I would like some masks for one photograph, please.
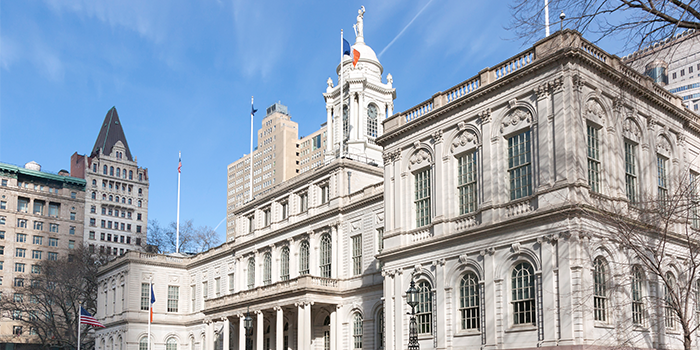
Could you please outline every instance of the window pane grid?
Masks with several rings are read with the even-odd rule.
[[[428,168],[415,174],[415,201],[414,201],[416,209],[416,226],[421,227],[430,224],[431,215],[430,214],[430,169]]]
[[[625,151],[625,176],[626,194],[629,201],[635,204],[637,200],[636,183],[637,176],[636,175],[636,146],[626,141],[624,145]]]
[[[588,136],[587,140],[588,142],[587,154],[588,158],[588,180],[591,191],[596,192],[600,192],[600,168],[599,145],[599,129],[589,125],[587,126]]]
[[[282,250],[281,257],[280,278],[280,280],[284,281],[289,280],[289,248],[285,246]]]
[[[602,258],[599,257],[594,260],[594,316],[596,321],[607,322],[607,306],[607,284],[606,278],[607,270],[607,266],[605,262]]]
[[[465,330],[468,329],[480,330],[479,290],[479,284],[477,276],[471,272],[462,277],[460,285],[460,302],[461,324],[461,328]]]
[[[141,296],[140,309],[143,310],[149,310],[150,295],[149,284],[147,283],[142,283],[141,288]]]
[[[264,256],[264,260],[263,279],[263,285],[267,285],[271,284],[271,272],[272,266],[271,268],[272,262],[271,253],[266,253]]]
[[[255,262],[254,258],[250,258],[248,262],[248,281],[247,285],[248,289],[253,289],[255,285]]]
[[[357,275],[361,274],[362,268],[362,243],[361,234],[356,236],[352,237],[352,251],[353,275]]]
[[[641,270],[638,266],[633,267],[632,276],[631,287],[632,291],[632,316],[633,324],[638,325],[642,325],[644,320],[644,310],[642,289],[643,277]]]
[[[508,148],[510,184],[511,200],[525,197],[531,195],[532,191],[531,161],[530,130],[508,139]]]
[[[320,265],[319,263],[321,277],[330,278],[331,276],[331,267],[332,249],[332,245],[331,238],[329,234],[324,234],[321,238]]]
[[[658,200],[662,202],[666,200],[668,193],[668,185],[666,172],[667,164],[667,160],[663,157],[657,155],[657,167],[658,189]]]
[[[418,328],[418,333],[423,334],[431,334],[432,328],[432,293],[430,284],[424,281],[419,283],[418,288],[418,299],[419,303],[416,307],[416,317]]]
[[[178,286],[168,286],[167,312],[178,312],[179,288]]]
[[[362,316],[358,313],[355,313],[353,321],[353,349],[362,349],[363,322]]]
[[[309,274],[309,245],[308,241],[304,241],[301,243],[300,250],[300,266],[299,270],[300,275],[305,275]]]
[[[512,272],[512,290],[513,318],[515,325],[528,324],[535,324],[535,298],[534,275],[534,271],[532,267],[529,263],[519,263]]]
[[[460,214],[464,214],[472,212],[476,210],[477,202],[477,182],[476,159],[476,153],[473,152],[458,158],[458,184],[460,203]]]

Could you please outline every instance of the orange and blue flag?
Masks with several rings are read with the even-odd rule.
[[[151,291],[150,310],[150,322],[153,322],[153,305],[155,302],[156,301],[155,296],[153,289],[153,285],[151,285]]]

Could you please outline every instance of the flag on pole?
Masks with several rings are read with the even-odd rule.
[[[94,317],[86,310],[81,306],[80,307],[80,324],[86,324],[91,325],[97,327],[105,328],[106,327],[95,319],[97,318]]]
[[[181,155],[179,159],[178,169],[178,173],[181,173],[181,165],[182,167],[181,160]]]
[[[257,109],[254,109],[252,101],[251,102],[251,117],[253,117],[255,112],[257,112]]]
[[[360,52],[357,50],[353,48],[353,66],[354,68],[359,60],[360,56]]]
[[[153,322],[153,305],[155,302],[156,301],[155,296],[153,289],[153,285],[151,283],[151,291],[150,310],[150,322]]]
[[[343,55],[346,55],[351,56],[351,50],[349,42],[345,39],[343,39]]]

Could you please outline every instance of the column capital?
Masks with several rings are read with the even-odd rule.
[[[281,311],[283,309],[279,306],[275,306],[274,305],[273,310],[277,311]]]

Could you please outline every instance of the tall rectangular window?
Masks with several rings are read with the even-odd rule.
[[[667,159],[657,154],[657,169],[658,191],[658,195],[657,199],[661,202],[661,205],[665,205],[662,203],[667,199],[668,193],[667,166]]]
[[[510,180],[510,200],[526,197],[532,194],[532,175],[530,130],[509,138],[508,141],[508,169]]]
[[[357,235],[352,237],[352,257],[353,271],[353,275],[360,275],[362,272],[362,235]]]
[[[321,194],[321,204],[324,204],[328,202],[329,198],[329,187],[326,183],[326,185],[322,185],[320,188]]]
[[[149,310],[150,297],[150,293],[149,284],[147,283],[142,283],[141,288],[141,296],[140,309],[143,310]]]
[[[27,213],[28,211],[29,199],[20,197],[18,199],[17,210],[18,212],[22,212]]]
[[[209,282],[206,281],[202,282],[202,295],[204,300],[206,300],[208,297],[208,283]]]
[[[233,293],[234,292],[235,282],[234,277],[234,273],[230,273],[229,275],[228,273],[228,287],[229,293]]]
[[[415,183],[414,202],[416,213],[416,227],[421,227],[430,224],[431,220],[431,208],[430,193],[431,189],[430,185],[430,168],[423,169],[415,174]]]
[[[384,229],[383,227],[377,229],[377,240],[378,252],[380,252],[382,251],[384,247],[383,236]]]
[[[458,185],[459,195],[460,215],[475,211],[477,206],[477,173],[476,152],[472,152],[458,157]]]
[[[632,203],[637,203],[637,190],[636,157],[636,145],[629,142],[625,141],[624,145],[625,159],[625,179],[626,193],[628,200]]]
[[[588,181],[591,192],[600,192],[600,170],[599,137],[599,129],[588,124],[587,129],[587,145],[588,173]]]
[[[216,277],[215,280],[215,293],[216,297],[219,297],[220,295],[221,288],[220,277]]]
[[[191,285],[191,293],[190,297],[191,301],[191,312],[193,312],[195,311],[196,303],[196,287],[195,285]]]
[[[179,291],[179,287],[177,286],[168,286],[167,312],[178,312]]]
[[[35,200],[34,203],[34,211],[33,209],[34,214],[41,215],[45,214],[44,213],[44,202],[42,201]]]
[[[697,173],[691,172],[690,173],[691,197],[694,201],[694,204],[691,208],[691,224],[692,228],[696,229],[700,229],[700,204],[698,204],[698,200],[700,200],[700,179]],[[700,305],[700,302],[697,303]]]
[[[55,203],[50,203],[49,206],[49,216],[54,217],[58,217],[59,215],[59,204]]]
[[[264,210],[264,225],[265,227],[270,225],[271,223],[271,208],[268,208]]]
[[[305,192],[305,193],[300,194],[300,212],[306,212],[308,209],[308,193]]]
[[[289,205],[287,201],[281,203],[281,214],[282,220],[286,220],[288,218],[289,212]]]

